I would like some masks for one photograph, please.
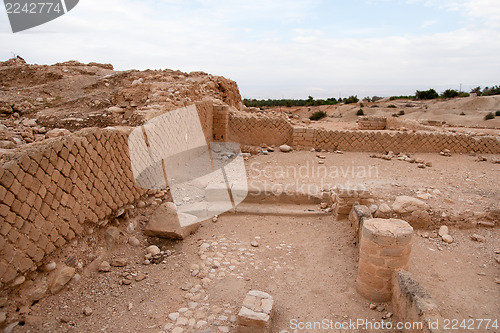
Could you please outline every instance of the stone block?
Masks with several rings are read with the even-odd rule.
[[[170,202],[166,202],[158,207],[151,217],[145,228],[144,233],[149,236],[153,236],[165,238],[182,239],[197,231],[199,227],[200,223],[195,223],[184,226],[181,225],[177,211],[174,203]],[[182,217],[185,221],[187,219]]]
[[[256,333],[270,332],[274,300],[269,294],[259,291],[253,290],[248,292],[243,302],[243,305],[238,314],[237,325],[238,323],[237,332],[240,333],[245,333],[249,332]]]

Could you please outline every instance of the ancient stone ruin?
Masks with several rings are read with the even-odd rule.
[[[323,259],[327,267],[329,257],[340,255],[352,271],[343,280],[352,294],[345,296],[360,315],[380,314],[387,321],[414,321],[423,324],[417,329],[399,329],[404,332],[439,332],[432,326],[434,321],[444,319],[437,301],[412,274],[411,260],[417,243],[417,256],[425,247],[422,242],[434,242],[439,250],[450,251],[457,243],[452,236],[455,228],[474,229],[473,244],[487,244],[498,235],[498,192],[489,193],[490,205],[478,212],[445,213],[442,203],[454,204],[451,198],[444,198],[436,188],[401,190],[399,184],[391,195],[383,191],[386,186],[373,181],[361,181],[347,186],[327,172],[318,191],[275,190],[291,179],[310,185],[315,181],[307,177],[266,178],[269,171],[284,159],[308,158],[319,171],[352,158],[353,167],[370,163],[384,169],[384,163],[418,172],[442,168],[442,174],[449,171],[442,160],[454,155],[479,157],[493,169],[496,165],[495,155],[500,154],[500,137],[496,135],[441,130],[434,125],[387,118],[360,118],[359,129],[331,129],[308,125],[284,113],[244,108],[236,82],[199,72],[189,74],[176,71],[135,71],[115,72],[111,65],[83,64],[74,61],[48,66],[29,65],[17,59],[1,63],[0,133],[0,325],[4,328],[37,331],[66,330],[68,325],[75,325],[80,331],[108,321],[95,302],[86,301],[70,315],[46,310],[70,297],[84,286],[90,295],[94,288],[118,297],[129,288],[136,288],[136,294],[168,281],[176,285],[174,294],[165,293],[163,307],[183,303],[160,318],[148,309],[152,324],[138,321],[122,331],[138,329],[174,332],[292,332],[290,314],[300,307],[303,322],[314,310],[288,303],[281,288],[314,278],[314,273],[294,276],[293,269],[279,278],[267,279],[294,262],[279,251],[294,251],[293,237],[268,244],[273,226],[292,231],[285,221],[297,221],[296,231],[327,227],[330,239],[347,236],[347,245]],[[245,160],[248,179],[248,194],[242,203],[200,222],[182,225],[169,187],[154,189],[140,187],[134,174],[129,147],[130,133],[160,115],[187,106],[195,107],[206,142],[234,142],[242,149],[235,154]],[[135,303],[115,298],[107,304],[113,313],[124,311],[130,314],[144,306],[144,299]],[[249,218],[257,236],[250,239],[229,221]],[[200,196],[209,201],[227,192],[225,187],[207,186]],[[327,285],[314,279],[314,292],[303,297],[317,297]],[[329,308],[328,312],[339,321],[348,320],[348,315]],[[249,267],[264,275],[257,278],[245,277]],[[310,247],[329,247],[310,238],[305,243]],[[195,194],[182,197],[187,204],[196,204]],[[497,249],[488,265],[498,265]],[[298,260],[306,254],[298,251],[291,256]],[[259,174],[263,178],[253,180],[251,172]],[[117,325],[107,327],[112,331],[121,331]],[[229,289],[232,294],[230,299],[222,297]],[[338,274],[334,267],[328,267],[332,275]],[[433,198],[440,201],[434,205],[427,202]],[[262,258],[243,262],[244,257]],[[293,287],[286,293],[301,293]],[[258,235],[260,228],[268,237]],[[203,213],[192,209],[193,216]],[[298,159],[297,168],[305,163]],[[259,226],[259,219],[267,222]]]

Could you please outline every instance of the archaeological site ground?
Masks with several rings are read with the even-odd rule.
[[[19,58],[0,63],[0,328],[6,332],[242,332],[467,332],[472,327],[477,332],[500,332],[500,118],[485,120],[486,115],[500,111],[500,96],[475,96],[433,100],[383,99],[375,102],[299,107],[252,108],[244,106],[237,84],[229,79],[200,72],[185,73],[171,70],[113,71],[113,65],[70,61],[49,66],[27,64]],[[326,112],[326,118],[311,122],[310,115],[318,111]],[[176,151],[167,157],[161,146]],[[187,186],[185,175],[194,175]]]

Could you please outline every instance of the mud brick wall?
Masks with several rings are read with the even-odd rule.
[[[230,113],[229,118],[228,137],[229,141],[235,142],[246,145],[252,145],[256,146],[264,144],[269,145],[274,145],[291,144],[293,135],[293,127],[287,119],[280,117],[264,117],[251,114],[240,114]]]
[[[378,152],[382,153],[390,151],[396,152],[421,153],[428,153],[439,152],[445,149],[449,149],[452,153],[468,153],[472,152],[490,154],[500,154],[500,138],[492,136],[472,136],[464,134],[443,133],[435,132],[404,132],[382,131],[364,131],[330,130],[295,127],[293,133],[293,145],[298,148],[309,148],[350,151],[367,152]]]
[[[386,129],[387,119],[382,117],[360,117],[358,120],[358,124],[360,129],[363,130],[382,130]]]
[[[97,223],[112,214],[118,209],[138,199],[145,191],[136,187],[131,170],[127,139],[128,133],[115,129],[85,129],[70,136],[46,141],[42,143],[30,145],[25,148],[3,155],[0,161],[0,281],[2,286],[7,285],[18,276],[33,270],[43,262],[44,257],[82,233],[84,223]]]
[[[213,105],[213,141],[227,141],[229,121],[229,107],[226,105]]]
[[[198,113],[200,121],[205,137],[206,141],[208,142],[212,141],[213,136],[214,122],[215,118],[214,109],[215,107],[211,101],[206,101],[204,102],[199,102],[195,103]]]

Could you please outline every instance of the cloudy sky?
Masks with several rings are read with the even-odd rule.
[[[48,64],[74,59],[84,62],[112,63],[116,69],[179,69],[187,72],[200,70],[236,80],[244,98],[307,98],[310,94],[316,98],[377,95],[382,96],[412,94],[418,89],[434,88],[439,91],[449,88],[468,90],[473,87],[500,84],[500,0],[251,0],[80,0],[79,4],[67,14],[51,22],[24,32],[12,34],[5,10],[0,7],[0,61],[18,54],[31,63]]]

